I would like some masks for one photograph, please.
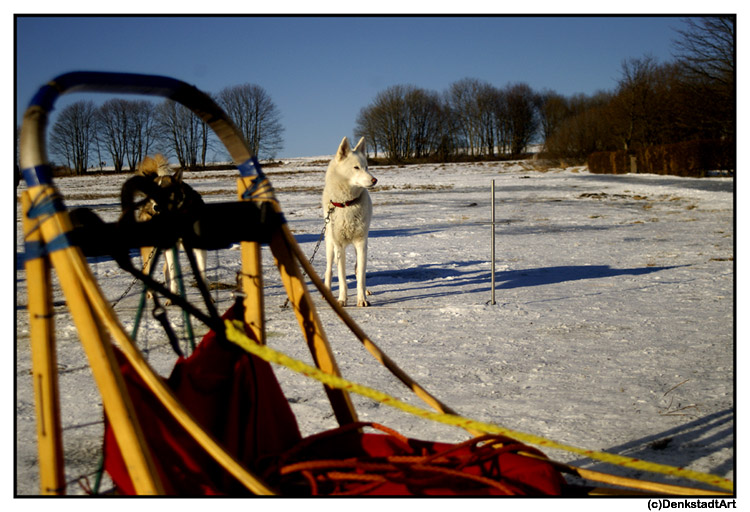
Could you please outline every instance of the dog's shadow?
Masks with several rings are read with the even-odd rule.
[[[491,272],[486,270],[485,261],[466,261],[464,262],[452,262],[445,266],[437,264],[427,264],[403,269],[367,272],[368,286],[374,291],[381,286],[413,291],[418,293],[410,296],[403,296],[388,300],[388,303],[468,293],[487,292],[491,289]],[[499,271],[495,275],[495,290],[523,288],[557,284],[566,282],[626,276],[640,276],[671,269],[678,266],[659,266],[635,268],[613,268],[607,265],[567,265],[527,269]],[[481,265],[485,268],[477,269]]]

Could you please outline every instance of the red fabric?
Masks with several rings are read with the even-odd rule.
[[[399,496],[412,495],[513,495],[536,496],[562,495],[566,484],[561,475],[540,451],[502,436],[485,436],[484,440],[474,439],[458,445],[405,438],[397,434],[364,433],[353,428],[364,424],[344,427],[309,437],[279,459],[278,466],[264,476],[284,494],[299,495],[333,495],[342,494]],[[378,475],[382,481],[356,480],[361,475]],[[308,461],[329,465],[328,470],[313,466],[305,467]],[[519,451],[536,455],[542,459],[519,455]],[[503,441],[503,448],[492,447],[496,441]],[[289,472],[297,463],[304,468]],[[444,468],[454,473],[440,473]],[[343,461],[342,467],[337,466],[337,461]]]
[[[261,469],[255,465],[261,458],[282,452],[299,442],[301,438],[295,418],[269,364],[229,343],[223,343],[210,331],[189,358],[179,358],[167,382],[175,395],[203,428],[213,435],[225,449],[252,471]],[[130,365],[118,351],[122,371],[141,426],[167,493],[183,495],[234,494],[247,493],[246,489],[214,461],[172,417],[147,388]],[[135,492],[111,428],[107,424],[104,441],[105,469],[111,476],[119,492],[127,495]],[[234,308],[225,313],[224,318],[234,318]]]
[[[545,457],[537,450],[506,438],[491,438],[504,443],[503,449],[494,448],[494,444],[470,440],[459,445],[409,439],[386,429],[387,433],[362,433],[363,424],[350,425],[302,439],[294,416],[269,364],[228,343],[223,343],[210,331],[190,357],[179,359],[167,383],[194,418],[243,464],[281,494],[291,496],[350,494],[388,495],[486,495],[505,494],[528,495],[560,495],[566,484],[558,471],[547,461],[520,455],[518,450]],[[211,458],[172,417],[148,389],[121,353],[116,351],[132,402],[167,494],[187,496],[210,495],[247,495],[248,491]],[[136,494],[110,425],[105,424],[104,465],[120,494]],[[321,461],[338,465],[343,460],[357,467],[344,467],[342,471],[288,471],[294,464]],[[224,318],[233,318],[236,312],[230,308]],[[387,470],[371,464],[386,464]],[[349,471],[345,478],[336,475]]]

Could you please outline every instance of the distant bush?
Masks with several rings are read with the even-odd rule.
[[[619,174],[632,172],[693,177],[705,177],[708,171],[719,170],[735,170],[735,150],[734,145],[726,141],[716,140],[696,140],[673,144],[647,147],[634,152],[618,151],[592,153],[587,161],[590,172],[601,174]]]
[[[52,164],[51,167],[53,177],[61,177],[74,176],[78,175],[75,169],[65,166]]]
[[[629,157],[627,151],[612,151],[608,152],[597,152],[590,155],[587,162],[588,166],[590,172],[600,174],[622,174],[630,172],[631,167]]]
[[[735,166],[734,159],[734,146],[723,141],[715,140],[698,140],[666,146],[668,162],[662,164],[663,174],[669,174],[681,176],[696,176],[701,177],[705,176],[707,171],[718,170],[733,170]]]

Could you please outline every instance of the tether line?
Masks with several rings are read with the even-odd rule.
[[[734,490],[733,482],[725,478],[688,469],[650,462],[631,457],[579,448],[561,443],[538,436],[452,414],[432,412],[406,403],[385,393],[324,372],[315,367],[290,357],[265,345],[260,345],[246,335],[240,327],[225,319],[226,338],[242,348],[268,362],[278,364],[321,382],[327,386],[353,392],[419,417],[446,424],[491,434],[501,434],[531,444],[578,454],[587,458],[625,467],[689,479],[732,491]]]

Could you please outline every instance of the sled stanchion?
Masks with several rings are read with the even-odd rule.
[[[160,481],[141,431],[134,419],[134,411],[125,389],[125,385],[112,349],[93,313],[72,268],[76,258],[85,260],[79,249],[70,245],[68,239],[72,226],[69,216],[52,183],[52,175],[46,160],[44,138],[48,110],[38,105],[33,105],[26,111],[20,135],[20,160],[32,205],[46,205],[42,210],[34,214],[40,242],[48,247],[51,265],[56,271],[69,308],[73,317],[83,347],[89,360],[93,376],[101,394],[106,413],[112,422],[118,424],[115,433],[123,447],[127,463],[133,474],[133,483],[141,494],[158,494],[163,492]],[[28,210],[26,218],[33,216]],[[33,276],[30,281],[38,280]]]
[[[75,271],[75,260],[84,258],[78,249],[73,246],[62,250],[52,252],[50,256],[78,331],[81,343],[88,357],[92,373],[102,396],[102,402],[106,413],[111,422],[119,444],[123,447],[123,454],[130,469],[134,485],[140,494],[162,494],[163,490],[146,442],[139,426],[135,419],[135,412],[126,389],[112,346],[105,336],[103,327],[96,317],[85,294],[84,288]],[[42,225],[42,234],[45,239],[54,239],[57,231],[56,219],[52,218]],[[61,227],[65,227],[65,219],[62,218]]]
[[[240,243],[241,253],[241,289],[245,295],[244,300],[245,321],[254,334],[257,340],[262,344],[266,344],[265,319],[265,305],[263,289],[261,247],[258,242],[248,242],[244,241]],[[239,200],[250,200],[246,192],[255,189],[258,180],[263,178],[257,176],[242,176],[237,183]]]
[[[591,481],[633,489],[637,489],[642,493],[655,493],[680,496],[684,495],[701,496],[729,496],[732,494],[722,491],[716,491],[647,481],[613,475],[550,461],[554,465],[564,472],[570,473]],[[593,490],[589,495],[623,495],[619,489],[605,488],[600,487]]]
[[[341,375],[330,346],[324,332],[316,310],[289,246],[294,241],[286,223],[281,225],[281,229],[273,235],[270,246],[288,296],[306,341],[315,361],[316,366],[323,372],[337,376]],[[325,387],[326,392],[339,424],[343,425],[357,421],[357,415],[348,393],[341,390]]]
[[[40,233],[36,224],[27,217],[31,206],[31,200],[28,191],[24,191],[22,195],[23,225],[26,247],[26,255],[25,268],[27,277],[28,311],[30,319],[30,331],[33,387],[35,395],[39,465],[41,495],[60,495],[65,493],[64,461],[60,411],[56,348],[55,344],[53,312],[51,294],[51,269],[49,257],[45,255]],[[31,248],[37,248],[40,254],[30,254]]]
[[[163,379],[151,370],[117,320],[113,311],[90,273],[81,250],[68,242],[72,227],[70,219],[52,184],[52,174],[46,159],[44,137],[48,112],[58,95],[79,88],[101,92],[144,92],[166,96],[192,103],[191,109],[219,134],[235,160],[242,161],[250,157],[246,145],[234,126],[211,100],[195,89],[173,80],[167,82],[169,87],[150,89],[154,82],[160,83],[160,77],[103,73],[74,73],[60,77],[40,90],[25,114],[20,136],[20,156],[24,177],[34,204],[46,204],[43,214],[47,217],[40,224],[41,241],[48,245],[52,267],[56,270],[100,394],[107,415],[137,494],[165,494],[139,425],[111,344],[105,333],[107,329],[119,343],[124,354],[153,393],[174,417],[218,463],[222,465],[249,490],[256,494],[274,494],[271,490],[250,473],[210,437],[192,418],[166,387]],[[108,83],[124,77],[126,85]],[[93,86],[84,82],[93,77]],[[37,282],[37,277],[30,277],[29,282]],[[176,84],[178,91],[169,89]]]
[[[371,340],[338,302],[305,258],[300,248],[295,243],[293,247],[296,257],[303,269],[312,280],[318,291],[322,294],[326,301],[367,350],[397,378],[421,399],[431,407],[440,413],[457,414],[454,410],[432,395],[408,375]],[[479,435],[479,432],[472,429],[465,429],[473,435]]]
[[[255,494],[272,495],[273,491],[245,468],[207,433],[187,411],[167,387],[163,378],[156,374],[144,359],[132,341],[119,323],[109,304],[99,291],[94,281],[88,275],[88,268],[83,260],[77,260],[73,271],[81,277],[87,297],[91,301],[91,305],[117,342],[123,354],[145,384],[172,416],[210,455],[248,489]]]
[[[269,246],[289,300],[292,305],[303,335],[316,365],[321,371],[339,377],[340,371],[311,297],[307,289],[300,269],[295,260],[295,255],[299,248],[286,223],[283,219],[283,214],[271,186],[256,159],[252,157],[238,166],[241,177],[238,183],[238,193],[241,200],[252,200],[271,203],[274,212],[282,221],[271,236]],[[346,391],[323,386],[338,422],[341,426],[358,421],[356,411],[349,395]],[[251,275],[243,275],[243,280],[248,284],[246,302],[252,308],[257,308],[259,304],[253,304],[249,299],[253,297],[262,297],[259,281],[254,282],[250,277],[260,270],[260,261],[259,250],[249,246],[243,253],[243,274],[248,270]],[[263,312],[255,313],[245,311],[246,317],[255,322],[262,317]]]

